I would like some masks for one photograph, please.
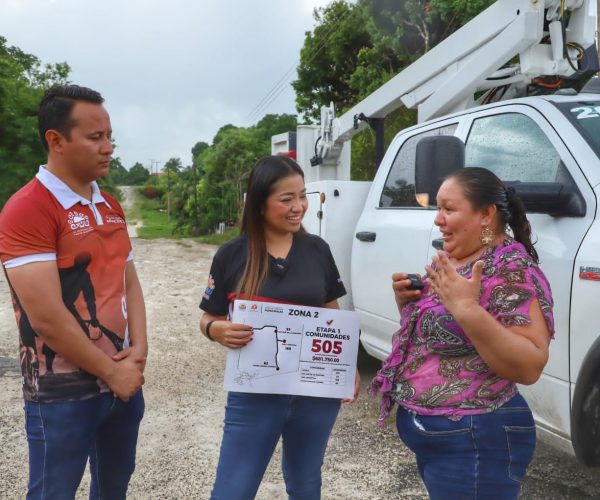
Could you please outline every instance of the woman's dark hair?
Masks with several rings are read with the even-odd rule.
[[[273,190],[274,184],[283,178],[299,174],[304,179],[304,173],[298,164],[290,158],[279,156],[268,156],[261,159],[255,164],[250,173],[241,225],[241,233],[247,235],[248,243],[248,255],[245,268],[238,284],[238,294],[242,293],[249,298],[257,293],[265,279],[268,271],[268,256],[265,239],[263,214],[266,201]]]
[[[81,101],[96,104],[102,104],[104,100],[100,93],[88,88],[75,85],[65,85],[49,88],[41,100],[38,115],[38,130],[41,142],[44,148],[48,153],[49,147],[44,134],[49,130],[57,130],[69,140],[71,130],[75,124],[71,117],[72,110],[76,102]]]
[[[445,179],[451,179],[457,182],[462,188],[465,195],[475,210],[479,210],[495,204],[503,226],[509,225],[516,240],[523,244],[528,254],[537,262],[539,261],[538,255],[531,240],[531,228],[523,203],[512,187],[507,188],[501,180],[492,171],[478,167],[468,167],[451,174]]]

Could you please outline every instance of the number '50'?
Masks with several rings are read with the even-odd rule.
[[[340,354],[342,351],[342,341],[334,341],[317,339],[313,339],[311,351],[316,353],[320,352],[336,354]]]

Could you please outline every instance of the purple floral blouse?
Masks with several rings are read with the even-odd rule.
[[[420,415],[443,415],[455,420],[467,415],[490,412],[498,408],[513,397],[517,391],[515,383],[494,374],[480,356],[470,340],[434,292],[429,292],[429,284],[426,280],[421,300],[406,304],[401,311],[400,329],[393,335],[392,352],[370,385],[371,394],[382,393],[380,423],[384,422],[396,404]],[[544,274],[522,245],[509,237],[502,244],[488,249],[477,259],[457,269],[460,275],[470,278],[473,265],[478,260],[484,260],[482,276],[480,304],[497,320],[505,326],[530,324],[529,310],[533,300],[538,299],[551,336],[554,334],[553,303],[549,284]]]

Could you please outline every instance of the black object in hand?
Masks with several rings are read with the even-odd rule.
[[[408,288],[410,290],[421,290],[424,288],[424,284],[419,277],[415,274],[408,274],[407,277],[410,281],[411,283]]]

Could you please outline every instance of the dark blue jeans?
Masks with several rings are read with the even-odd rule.
[[[530,410],[522,395],[518,394],[502,407],[490,413],[463,417],[457,422],[442,416],[425,416],[413,414],[400,407],[397,411],[397,426],[401,439],[415,453],[419,471],[432,500],[482,499],[507,500],[517,499],[521,483],[534,452],[536,437],[535,424]]]
[[[291,500],[320,500],[321,480],[321,468],[328,440],[340,407],[340,399],[266,394],[253,394],[230,392],[227,401],[224,431],[215,483],[210,498],[214,500],[249,500],[254,498],[280,436],[283,446],[282,466],[287,492]]]
[[[27,500],[74,500],[89,456],[91,476],[90,500],[125,500],[129,480],[135,468],[135,454],[139,425],[144,412],[144,400],[141,390],[126,403],[107,392],[86,400],[61,403],[47,403],[25,402],[26,430],[29,448],[29,479]]]

